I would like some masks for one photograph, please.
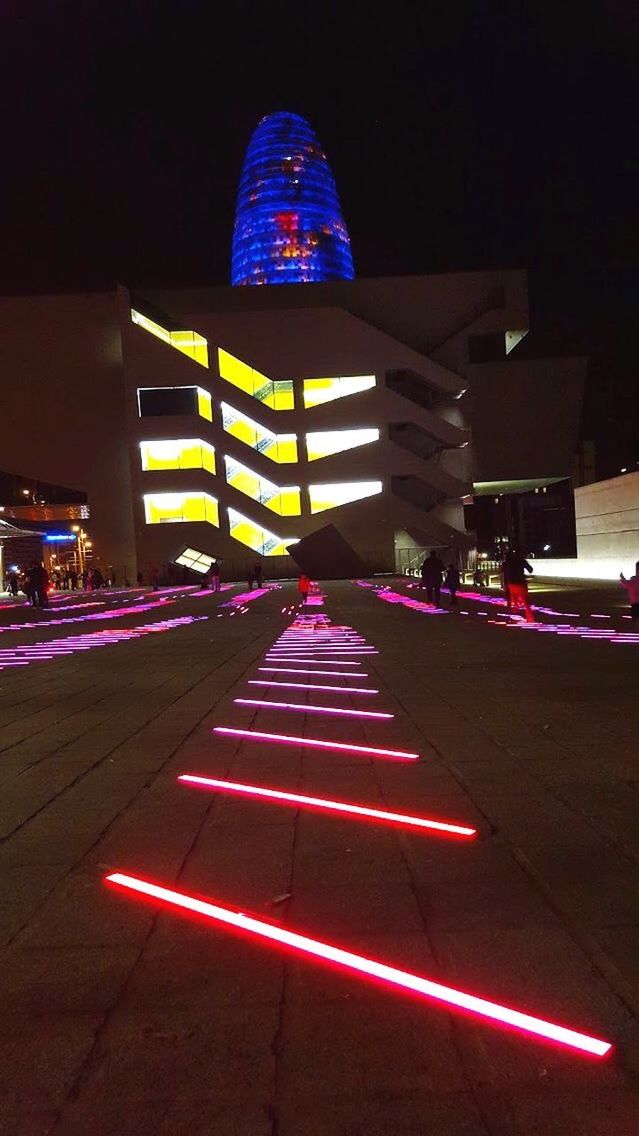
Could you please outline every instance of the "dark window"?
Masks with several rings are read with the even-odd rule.
[[[173,416],[198,414],[197,387],[177,387],[175,388],[146,388],[138,390],[140,417],[168,415]]]

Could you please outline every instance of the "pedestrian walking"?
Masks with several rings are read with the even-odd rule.
[[[460,573],[458,568],[454,564],[449,564],[446,574],[445,581],[445,585],[449,592],[451,606],[457,606],[457,599],[456,594],[459,589],[460,583]]]
[[[78,578],[78,574],[75,569],[71,569],[68,574],[70,586],[71,590],[77,590]]]
[[[620,572],[620,581],[621,585],[626,591],[630,605],[630,613],[632,628],[639,631],[639,560],[635,566],[635,574],[628,579]]]
[[[207,575],[208,587],[214,592],[220,592],[220,566],[218,561],[214,560],[209,569]]]
[[[18,594],[18,574],[14,571],[10,571],[8,575],[8,590],[11,595],[15,598]]]
[[[433,549],[429,555],[422,563],[421,568],[422,586],[426,588],[428,603],[435,603],[436,607],[440,605],[442,576],[446,567]]]
[[[49,581],[49,575],[43,563],[35,560],[29,573],[29,592],[30,600],[33,606],[44,608],[48,607],[48,596],[47,592]]]
[[[159,589],[160,579],[159,571],[157,567],[153,567],[151,574],[151,585],[153,590],[156,591]]]
[[[255,565],[254,572],[254,576],[256,587],[261,588],[262,586],[262,566],[260,562]]]
[[[311,585],[310,579],[306,574],[302,573],[298,581],[298,590],[300,594],[302,605],[306,605]]]
[[[480,588],[484,587],[484,575],[482,570],[479,566],[475,568],[473,575],[473,585]]]
[[[507,595],[507,604],[508,610],[519,610],[523,608],[527,622],[534,622],[534,617],[528,596],[528,589],[525,572],[532,574],[533,570],[532,566],[526,561],[517,548],[515,546],[507,553],[502,564],[502,571],[504,587]]]

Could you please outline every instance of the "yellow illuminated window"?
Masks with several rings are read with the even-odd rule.
[[[360,482],[353,482],[326,484],[315,484],[309,485],[309,493],[311,508],[313,514],[345,504],[366,498],[382,492],[382,481],[362,481]]]
[[[373,388],[376,384],[375,376],[370,375],[366,376],[359,376],[312,379],[304,380],[303,388],[304,394],[304,406],[308,408],[369,389]]]
[[[229,526],[230,535],[235,539],[264,556],[286,555],[288,546],[297,543],[298,538],[280,538],[269,531],[255,524],[248,518],[232,508],[228,508]]]
[[[210,407],[210,394],[199,386],[198,387],[198,413],[201,418],[206,418],[210,424],[213,419],[213,411]]]
[[[215,473],[215,452],[213,447],[203,439],[189,439],[163,440],[144,441],[140,443],[142,470],[189,469],[204,469],[211,473]]]
[[[266,479],[230,457],[226,455],[225,459],[227,483],[241,492],[264,505],[271,510],[281,516],[293,516],[300,515],[300,486],[279,486]]]
[[[196,332],[188,330],[170,331],[136,310],[131,308],[131,316],[132,322],[174,348],[185,354],[204,367],[208,368],[208,347],[207,340]]]
[[[203,521],[219,527],[219,516],[217,499],[206,493],[196,492],[185,492],[183,493],[157,493],[144,495],[145,518],[147,524],[172,523],[195,521]]]
[[[221,377],[254,398],[276,410],[286,410],[294,408],[293,385],[291,381],[271,380],[221,348],[218,348],[218,364]]]
[[[313,460],[379,440],[379,430],[375,428],[338,430],[308,433],[306,435],[307,452],[309,461]]]
[[[255,450],[277,463],[297,462],[297,438],[295,434],[275,434],[225,403],[221,403],[223,426],[225,431]]]

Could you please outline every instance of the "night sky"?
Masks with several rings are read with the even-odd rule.
[[[548,343],[592,353],[591,412],[600,423],[603,386],[636,380],[629,325],[637,317],[632,272],[636,262],[638,5],[624,0],[574,3],[442,0],[381,5],[377,16],[369,3],[214,3],[210,0],[24,1],[4,0],[2,99],[5,168],[2,187],[1,293],[110,288],[119,280],[133,287],[228,283],[235,194],[247,141],[262,114],[288,108],[311,120],[334,171],[359,277],[508,266],[529,268],[536,325]]]

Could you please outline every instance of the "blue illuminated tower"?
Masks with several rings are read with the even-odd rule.
[[[246,285],[317,282],[353,278],[354,272],[348,232],[342,216],[333,175],[315,133],[304,118],[290,112],[279,112],[264,116],[253,133],[246,153],[238,195],[232,250],[232,285]]]

